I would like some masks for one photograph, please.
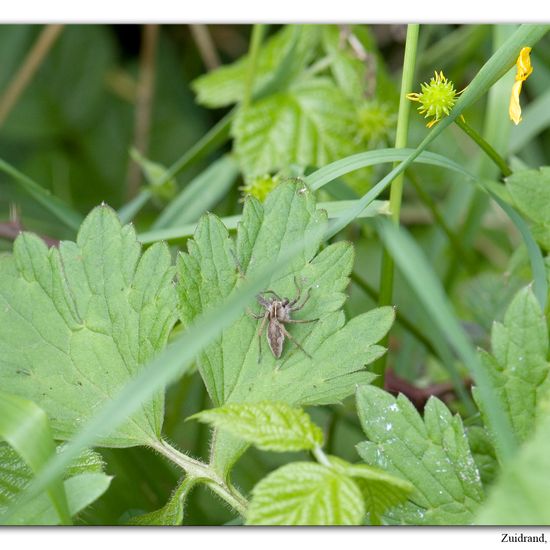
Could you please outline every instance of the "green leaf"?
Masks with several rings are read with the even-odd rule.
[[[32,470],[36,474],[40,471],[55,452],[55,446],[53,441],[47,416],[44,411],[33,402],[16,395],[11,395],[1,390],[0,395],[0,437],[8,443]],[[46,500],[50,499],[53,504],[53,515],[64,524],[70,523],[70,516],[65,492],[60,477],[52,479],[46,490]]]
[[[67,497],[70,515],[74,516],[84,509],[100,497],[108,488],[112,479],[111,476],[101,473],[83,473],[67,479],[64,483],[64,487]],[[52,509],[49,500],[43,495],[39,495],[31,501],[26,503],[17,510],[17,515],[10,515],[9,510],[6,518],[3,518],[3,522],[8,525],[57,525],[59,521]]]
[[[178,486],[171,496],[166,505],[159,509],[149,513],[135,516],[128,521],[128,525],[139,525],[144,526],[157,525],[161,526],[168,525],[181,525],[184,515],[184,508],[187,497],[198,481],[196,478],[186,477]]]
[[[334,403],[351,394],[357,383],[369,383],[374,377],[362,368],[383,354],[385,349],[375,344],[389,329],[394,319],[393,308],[380,308],[356,317],[346,324],[341,308],[345,299],[344,293],[353,261],[353,251],[349,243],[341,242],[329,246],[316,256],[320,241],[320,233],[326,225],[326,213],[317,210],[314,195],[302,184],[288,182],[280,185],[270,194],[263,206],[251,197],[247,198],[235,244],[219,219],[212,215],[203,216],[193,239],[188,242],[188,251],[178,258],[178,290],[180,301],[180,315],[183,325],[187,326],[204,311],[212,310],[235,291],[242,281],[239,268],[248,280],[275,263],[284,250],[314,234],[306,249],[273,278],[263,289],[270,289],[284,297],[294,297],[298,294],[297,283],[302,285],[304,298],[310,289],[310,297],[303,309],[295,313],[294,319],[319,319],[314,322],[287,326],[288,330],[312,358],[287,341],[280,359],[276,359],[268,349],[263,335],[263,353],[259,362],[259,321],[254,320],[244,309],[240,319],[224,330],[222,336],[199,355],[197,364],[214,405],[276,399],[292,406]],[[249,307],[258,313],[258,305],[250,302]]]
[[[499,466],[495,450],[488,433],[486,429],[480,426],[472,426],[467,428],[466,432],[469,444],[474,460],[479,471],[482,482],[484,486],[492,484],[496,477],[499,470]]]
[[[81,226],[76,242],[62,242],[59,248],[48,249],[39,238],[31,234],[21,234],[14,244],[14,254],[0,257],[0,382],[6,390],[33,400],[46,411],[51,420],[54,436],[59,439],[68,439],[107,401],[163,347],[175,319],[175,295],[172,283],[173,271],[169,252],[164,244],[154,245],[142,255],[132,226],[121,226],[114,212],[104,205],[93,210]],[[101,438],[98,445],[123,447],[147,443],[159,437],[163,413],[163,394],[159,391],[154,398],[143,404],[139,410],[114,432]]]
[[[393,511],[392,516],[399,522],[409,524],[472,524],[475,511],[484,496],[479,473],[469,448],[460,417],[453,416],[442,402],[432,397],[426,405],[423,419],[408,399],[402,395],[397,398],[378,388],[364,385],[357,390],[357,408],[363,429],[369,440],[358,444],[358,451],[367,464],[379,467],[410,481],[415,489],[410,496],[411,506]]]
[[[322,166],[358,150],[358,144],[356,140],[357,129],[357,114],[353,104],[332,81],[326,78],[316,77],[297,82],[290,88],[255,102],[249,107],[241,109],[237,114],[232,129],[232,134],[235,140],[234,149],[244,173],[248,178],[287,168],[292,163],[301,166]]]
[[[280,452],[304,450],[310,450],[323,445],[323,435],[321,429],[312,422],[310,417],[301,409],[292,407],[282,402],[266,402],[247,404],[227,404],[221,407],[200,412],[189,418],[197,419],[202,422],[209,423],[218,428],[229,432],[249,443],[253,444],[260,449]]]
[[[289,81],[300,73],[315,54],[315,49],[320,39],[320,27],[315,25],[288,25],[268,40],[260,52],[254,78],[253,94],[257,94],[269,84],[282,59],[285,59],[287,52],[292,49],[292,54],[285,70],[288,74],[285,78]],[[197,102],[210,108],[225,107],[242,100],[247,80],[248,68],[248,56],[245,56],[233,64],[221,67],[196,79],[192,84],[192,88],[197,94]]]
[[[491,343],[492,354],[480,350],[481,362],[504,409],[519,441],[523,441],[531,435],[540,412],[540,404],[549,393],[548,375],[550,366],[546,359],[549,345],[547,324],[537,301],[529,287],[525,287],[518,292],[506,311],[503,323],[493,323]],[[474,387],[474,396],[484,417],[486,417],[486,406],[478,397],[478,393]]]
[[[351,464],[343,460],[336,457],[328,457],[333,466],[344,474],[352,478],[361,490],[365,503],[366,511],[369,515],[371,524],[377,525],[381,524],[381,517],[388,510],[406,501],[408,496],[414,488],[412,484],[398,477],[396,477],[376,468],[361,464]]]
[[[533,438],[526,442],[512,460],[506,464],[499,477],[489,494],[487,501],[479,511],[476,523],[484,525],[550,525],[550,508],[548,504],[548,494],[550,494],[550,477],[548,473],[550,469],[550,418],[547,411]]]
[[[100,455],[92,451],[86,451],[67,468],[64,487],[67,495],[68,507],[71,516],[75,515],[96,499],[108,488],[111,478],[103,473],[103,461]],[[9,446],[0,443],[0,512],[9,511],[8,506],[29,483],[33,476],[30,469]],[[30,525],[54,525],[60,522],[46,495],[42,494],[30,502],[23,508],[19,510],[16,516],[9,517],[4,522],[9,524]],[[57,452],[62,454],[64,446],[58,446]]]
[[[164,391],[166,385],[180,378],[193,364],[200,351],[217,338],[223,330],[241,316],[246,307],[258,292],[265,288],[269,281],[281,273],[313,243],[319,238],[318,231],[308,233],[302,240],[292,242],[280,250],[277,260],[263,266],[254,277],[243,282],[242,286],[229,296],[219,306],[204,313],[186,330],[181,332],[172,342],[120,388],[114,397],[101,405],[72,438],[63,454],[52,459],[22,494],[17,503],[28,502],[47,487],[56,476],[61,475],[72,459],[85,449],[95,445],[105,434],[112,432],[158,392]],[[164,453],[171,447],[154,440],[151,445]],[[201,478],[202,468],[193,468]],[[193,461],[188,461],[188,466],[192,465]]]
[[[333,468],[314,463],[297,462],[283,466],[262,479],[254,488],[252,492],[253,497],[249,506],[246,524],[253,525],[360,525],[365,517],[365,509],[361,491],[354,481]]]
[[[516,172],[506,179],[506,186],[514,202],[518,208],[532,223],[531,229],[535,238],[545,250],[550,250],[550,167],[542,167],[539,169]]]

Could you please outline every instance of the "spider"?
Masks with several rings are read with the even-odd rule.
[[[319,319],[301,320],[291,319],[291,314],[303,308],[310,297],[310,288],[302,303],[298,305],[301,295],[301,289],[295,277],[294,281],[299,293],[294,299],[282,298],[272,290],[267,290],[257,295],[257,301],[264,308],[264,312],[258,315],[251,312],[248,313],[257,320],[262,319],[258,332],[259,351],[258,360],[258,364],[261,360],[261,337],[267,322],[267,338],[268,344],[275,358],[280,358],[282,353],[285,337],[287,337],[307,356],[311,359],[311,356],[302,346],[285,328],[284,324],[300,324],[314,322]],[[271,294],[271,297],[266,297],[267,294]]]

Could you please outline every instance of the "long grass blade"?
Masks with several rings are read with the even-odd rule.
[[[83,219],[82,215],[69,207],[69,206],[41,186],[33,180],[19,171],[4,160],[0,159],[0,170],[11,177],[18,186],[18,187],[31,196],[48,211],[67,227],[76,231],[79,227]]]
[[[0,438],[4,439],[21,457],[28,465],[35,474],[39,473],[47,462],[56,455],[56,448],[51,433],[48,420],[45,412],[30,400],[0,391]],[[43,488],[47,492],[60,519],[62,524],[70,524],[71,522],[66,495],[61,478],[62,470],[56,475],[51,477]]]

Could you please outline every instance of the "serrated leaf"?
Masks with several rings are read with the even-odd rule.
[[[496,477],[499,470],[499,465],[495,450],[490,437],[485,428],[478,426],[470,426],[466,432],[470,448],[484,486],[492,484]]]
[[[520,442],[531,436],[538,417],[540,404],[549,393],[548,373],[550,366],[546,359],[549,345],[547,324],[539,305],[529,286],[518,292],[508,307],[502,323],[494,323],[492,331],[492,355],[484,351],[480,351],[481,361],[515,432]],[[474,396],[483,415],[486,411],[474,388]]]
[[[550,508],[548,504],[548,494],[550,494],[550,477],[548,473],[550,469],[550,418],[547,414],[538,427],[534,436],[523,445],[513,459],[506,464],[495,484],[491,489],[487,501],[480,510],[476,520],[476,524],[489,525],[550,525]]]
[[[333,466],[344,474],[352,478],[361,490],[365,503],[366,512],[368,513],[371,524],[381,525],[381,516],[388,510],[406,501],[408,496],[414,488],[412,484],[400,478],[389,474],[381,470],[370,466],[359,464],[352,464],[336,457],[328,457]]]
[[[246,277],[251,277],[274,262],[281,252],[307,235],[314,234],[317,240],[266,286],[281,296],[293,297],[297,295],[296,280],[304,286],[304,293],[310,288],[310,297],[303,309],[295,313],[294,319],[319,319],[313,323],[288,325],[288,330],[312,357],[308,356],[287,341],[280,359],[275,359],[268,348],[263,334],[263,353],[259,362],[258,335],[259,323],[244,311],[240,319],[223,332],[222,337],[200,354],[197,364],[214,406],[276,399],[292,406],[333,403],[351,394],[357,384],[370,382],[374,376],[362,368],[386,351],[375,343],[389,330],[394,318],[393,308],[380,308],[359,316],[346,323],[341,308],[345,299],[344,292],[353,263],[353,251],[349,243],[341,242],[329,246],[317,255],[323,229],[326,225],[326,213],[317,210],[314,196],[305,186],[292,182],[280,184],[268,197],[264,206],[250,196],[246,201],[235,244],[220,220],[211,214],[201,218],[193,240],[188,241],[188,251],[178,258],[178,290],[180,301],[180,316],[184,326],[188,326],[201,313],[214,307],[232,293],[241,280],[240,268]],[[259,312],[258,305],[250,303],[253,312]],[[235,449],[237,445],[234,441],[229,447]]]
[[[304,450],[310,450],[323,445],[323,434],[321,430],[302,409],[292,407],[282,402],[266,402],[247,404],[227,404],[220,407],[199,412],[191,417],[229,432],[249,443],[253,444],[260,449],[281,452]]]
[[[397,522],[409,524],[470,524],[473,520],[473,514],[483,498],[483,491],[478,470],[473,459],[460,417],[451,415],[445,404],[433,397],[427,403],[423,419],[408,399],[401,394],[397,399],[379,388],[364,385],[357,390],[357,408],[363,429],[369,440],[358,445],[359,454],[367,463],[397,475],[411,482],[416,487],[410,498],[413,505],[391,512]]]
[[[254,75],[254,82],[253,93],[258,93],[269,83],[280,63],[286,56],[287,51],[292,48],[292,55],[286,68],[286,80],[289,81],[301,72],[314,55],[316,47],[320,39],[320,27],[316,25],[288,25],[268,40],[258,56],[257,66]],[[248,54],[234,63],[219,68],[194,80],[191,86],[197,95],[197,102],[210,108],[223,107],[242,101],[248,77]]]
[[[164,346],[175,319],[175,295],[170,255],[165,245],[153,246],[142,255],[132,226],[121,226],[114,212],[104,205],[93,210],[82,224],[76,242],[62,242],[59,248],[48,249],[36,235],[23,234],[15,241],[13,255],[0,256],[0,383],[5,390],[32,399],[47,412],[57,439],[68,439],[107,401]],[[123,447],[147,443],[159,437],[163,413],[163,396],[160,392],[113,433],[100,439],[98,445]]]
[[[297,82],[288,89],[269,96],[254,103],[249,107],[240,109],[236,116],[232,129],[235,152],[245,175],[251,177],[287,168],[291,164],[319,167],[358,151],[357,132],[357,115],[354,105],[330,79],[318,77]]]
[[[315,463],[295,462],[284,466],[274,471],[259,482],[252,491],[253,496],[248,509],[246,523],[250,525],[360,525],[365,515],[365,509],[360,489],[352,479],[332,468]]]
[[[68,468],[65,475],[65,486],[70,514],[74,516],[97,498],[108,488],[111,478],[103,473],[104,462],[98,453],[88,450],[81,454]],[[0,444],[0,512],[5,512],[9,505],[30,482],[33,477],[31,470],[21,459],[15,451],[5,444]],[[25,505],[23,509],[19,510],[17,517],[13,517],[8,520],[10,524],[33,525],[54,525],[60,522],[46,495],[42,494]],[[63,445],[56,448],[58,453],[63,452]]]
[[[533,235],[540,245],[550,251],[550,167],[542,167],[538,169],[516,172],[506,179],[506,187],[519,210],[532,222],[532,228]]]

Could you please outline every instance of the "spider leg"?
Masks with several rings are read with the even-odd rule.
[[[284,335],[290,339],[308,358],[312,359],[312,357],[302,346],[284,327],[285,326],[281,325],[281,329]]]
[[[266,321],[267,321],[269,312],[266,311],[264,315],[263,314],[263,319],[260,325],[260,327],[258,331],[258,344],[259,348],[258,359],[258,365],[261,361],[261,357],[262,353],[261,348],[261,337],[265,327]]]
[[[261,296],[267,294],[272,294],[277,300],[282,301],[281,297],[275,292],[271,290],[265,290],[267,291],[263,291],[258,295]]]
[[[254,313],[248,308],[246,308],[246,313],[250,316],[257,320],[258,320],[264,317],[265,315],[266,314],[262,314],[258,315]]]
[[[298,299],[294,300],[289,304],[291,307],[291,311],[297,311],[303,308],[309,299],[311,294],[311,288],[309,288],[307,292],[306,296],[302,303],[299,305],[294,305],[297,303]]]
[[[319,320],[318,317],[317,319],[301,320],[290,319],[285,321],[285,324],[291,323],[292,324],[299,324],[315,322]]]
[[[302,291],[302,287],[301,286],[298,282],[297,276],[295,274],[294,276],[294,282],[297,289],[298,289],[298,293],[296,297],[291,302],[290,300],[289,306],[294,306],[299,300],[301,296]]]

